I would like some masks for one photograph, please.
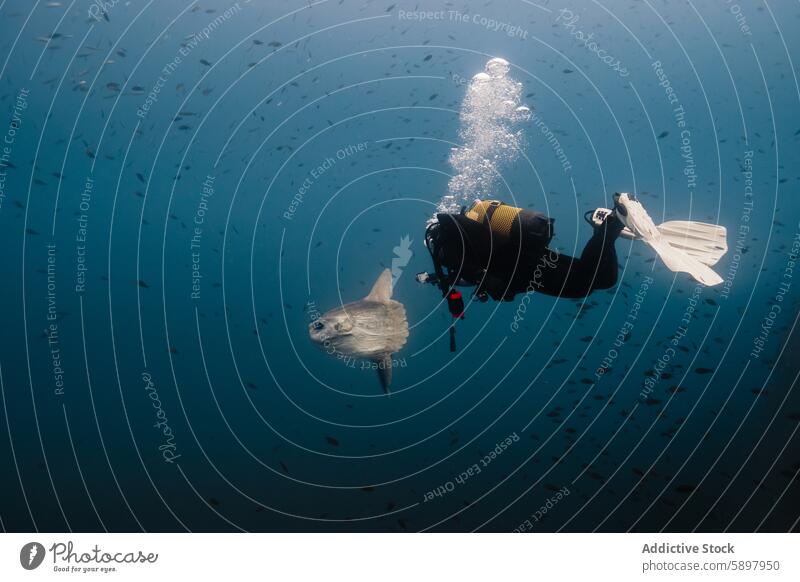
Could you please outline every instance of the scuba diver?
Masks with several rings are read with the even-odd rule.
[[[585,218],[595,230],[579,257],[568,256],[548,247],[553,235],[554,220],[541,213],[510,206],[495,200],[477,200],[468,211],[465,206],[459,213],[439,213],[426,230],[425,243],[433,259],[434,273],[418,273],[418,282],[436,285],[447,300],[453,323],[450,328],[451,351],[455,351],[454,323],[463,318],[464,302],[458,286],[474,286],[473,296],[483,302],[489,299],[511,301],[517,294],[535,292],[563,298],[583,298],[596,290],[611,289],[617,282],[618,267],[615,242],[619,236],[642,240],[654,249],[670,270],[687,272],[704,285],[715,285],[723,281],[709,266],[715,264],[727,250],[725,227],[690,221],[672,221],[656,226],[637,198],[629,193],[615,193],[613,210],[601,208],[586,213]]]

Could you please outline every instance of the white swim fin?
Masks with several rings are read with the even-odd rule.
[[[692,221],[668,221],[657,226],[663,238],[674,247],[682,250],[702,263],[709,266],[715,265],[728,250],[726,238],[727,232],[724,226]]]
[[[686,272],[699,282],[707,286],[714,286],[723,282],[722,278],[708,266],[686,252],[675,247],[662,238],[658,239],[643,240],[643,241],[654,249],[667,267],[674,272]]]
[[[643,241],[653,248],[668,268],[674,272],[686,272],[699,282],[707,286],[715,286],[724,280],[710,268],[727,252],[726,229],[722,226],[690,221],[670,221],[656,226],[641,204],[633,195],[624,193],[614,195],[616,215],[626,226],[621,235],[626,237]],[[606,209],[598,209],[592,217],[593,223],[599,211],[601,217],[610,212]]]
[[[718,262],[728,249],[726,238],[728,232],[724,226],[694,221],[680,221],[676,220],[665,222],[656,226],[662,238],[673,246],[695,258],[705,265],[712,266]],[[591,218],[586,219],[594,226],[600,226],[607,216],[613,211],[605,208],[599,208],[593,211]],[[630,239],[642,240],[626,227],[621,232],[621,236]]]

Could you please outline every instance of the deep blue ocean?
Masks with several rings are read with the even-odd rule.
[[[783,531],[798,529],[800,450],[799,422],[800,163],[800,8],[792,1],[439,1],[369,0],[43,1],[2,0],[0,4],[0,171],[0,236],[3,279],[0,294],[0,524],[5,531]],[[618,239],[619,283],[579,301],[536,294],[504,303],[468,301],[453,353],[446,337],[451,318],[437,288],[416,282],[415,273],[433,270],[423,231],[455,174],[450,155],[466,140],[462,105],[474,77],[496,56],[509,62],[508,76],[531,115],[512,124],[513,143],[497,159],[490,197],[555,217],[554,249],[577,256],[592,233],[582,214],[612,204],[613,192],[635,192],[655,221],[699,220],[727,227],[728,253],[713,267],[725,282],[709,288],[670,271],[643,242]],[[406,306],[409,341],[394,357],[392,395],[384,396],[375,371],[327,354],[309,341],[308,326],[319,313],[365,296],[383,268],[394,268],[394,298]]]

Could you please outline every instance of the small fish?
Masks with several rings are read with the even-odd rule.
[[[335,438],[330,436],[326,436],[325,438],[328,444],[332,445],[333,446],[339,446],[339,441]]]

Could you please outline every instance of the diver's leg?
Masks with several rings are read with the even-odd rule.
[[[614,243],[625,226],[612,214],[597,228],[585,247],[579,259],[547,249],[535,265],[529,266],[524,277],[518,277],[514,286],[514,292],[537,292],[565,298],[578,298],[588,296],[593,290],[611,288],[616,284],[618,267]]]
[[[591,280],[590,285],[592,290],[597,289],[607,289],[612,287],[617,283],[618,265],[615,247],[615,241],[625,226],[613,213],[606,218],[603,224],[596,228],[595,232],[586,245],[581,255],[579,269],[584,277],[589,276]]]

